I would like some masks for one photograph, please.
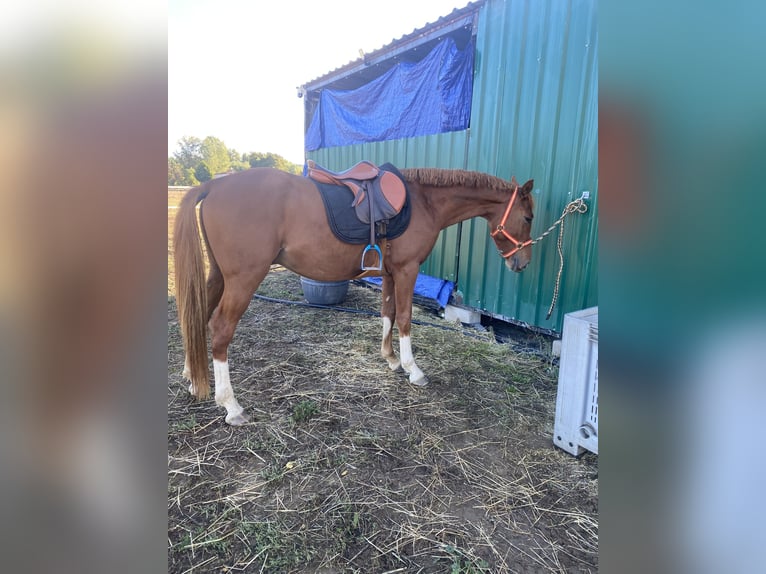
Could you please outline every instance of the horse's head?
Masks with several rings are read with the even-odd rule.
[[[531,259],[531,228],[533,217],[534,202],[530,194],[534,184],[534,180],[530,180],[520,187],[514,178],[510,182],[515,186],[502,215],[492,222],[493,231],[491,231],[491,235],[501,255],[506,261],[506,266],[513,271],[520,272],[528,265]]]

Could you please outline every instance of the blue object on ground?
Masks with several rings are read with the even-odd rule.
[[[420,273],[417,277],[414,290],[414,293],[419,296],[438,301],[441,307],[446,307],[454,287],[453,282],[430,276]],[[362,280],[375,285],[382,286],[382,278],[378,277],[367,277]]]

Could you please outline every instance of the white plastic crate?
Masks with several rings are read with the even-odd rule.
[[[598,450],[598,306],[565,315],[562,336],[562,343],[553,440],[555,445],[575,456],[582,454],[585,449],[597,454]]]

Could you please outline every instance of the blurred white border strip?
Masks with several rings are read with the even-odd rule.
[[[7,55],[19,50],[23,50],[49,35],[76,28],[90,28],[107,36],[115,45],[130,44],[135,49],[148,42],[165,41],[167,29],[167,4],[156,0],[112,1],[107,2],[96,0],[31,0],[27,2],[8,2],[3,9],[3,16],[0,20],[0,54]]]

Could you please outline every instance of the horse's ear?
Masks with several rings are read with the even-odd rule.
[[[510,181],[511,185],[517,187],[519,185],[514,175]]]
[[[520,191],[522,195],[526,195],[530,193],[532,190],[534,186],[534,180],[530,179],[521,187]]]

